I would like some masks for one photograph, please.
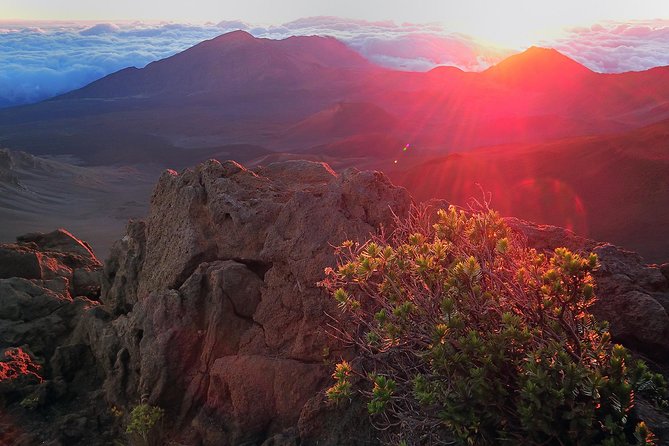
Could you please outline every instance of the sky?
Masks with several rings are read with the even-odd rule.
[[[550,0],[546,1],[504,0],[487,1],[467,0],[354,0],[323,1],[313,0],[263,1],[255,0],[236,1],[194,0],[179,2],[160,0],[0,0],[0,107],[37,101],[78,87],[127,66],[141,67],[154,60],[166,57],[204,40],[235,29],[244,29],[259,37],[284,38],[293,35],[321,34],[337,37],[376,63],[393,68],[424,71],[439,65],[454,65],[466,70],[479,71],[514,53],[533,45],[553,47],[596,71],[615,72],[645,69],[660,65],[669,65],[669,0]]]
[[[418,23],[437,22],[454,32],[460,32],[507,46],[528,44],[533,39],[550,36],[566,26],[584,26],[606,20],[625,21],[639,19],[669,19],[669,2],[665,0],[469,0],[284,0],[280,1],[256,0],[233,1],[209,0],[170,1],[160,0],[0,0],[0,16],[8,19],[81,20],[111,21],[126,20],[164,20],[180,22],[218,22],[224,20],[242,20],[249,23],[272,25],[290,22],[303,17],[332,16],[371,21],[388,21]]]

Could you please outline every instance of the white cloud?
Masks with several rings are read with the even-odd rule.
[[[620,72],[645,70],[653,67],[669,65],[669,20],[632,21],[628,23],[610,22],[604,22],[588,27],[570,28],[564,37],[554,42],[546,42],[559,50],[596,71],[603,72]]]
[[[112,23],[101,23],[92,26],[81,31],[78,33],[84,36],[99,35],[114,33],[118,33],[121,29],[119,26]]]
[[[471,71],[479,71],[509,55],[511,51],[482,45],[474,39],[465,35],[446,31],[441,25],[433,23],[421,24],[404,23],[399,25],[391,21],[371,22],[330,17],[301,18],[276,29],[268,28],[268,35],[277,37],[293,34],[307,35],[312,34],[331,35],[340,39],[369,59],[378,64],[398,69],[424,71],[440,65],[450,65]]]
[[[172,55],[201,41],[221,34],[221,29],[215,25],[203,26],[164,23],[160,24],[148,24],[137,22],[116,24],[110,23],[89,24],[81,23],[42,23],[36,24],[0,23],[0,107],[5,106],[34,102],[81,87],[101,77],[129,66],[143,67],[149,62]]]

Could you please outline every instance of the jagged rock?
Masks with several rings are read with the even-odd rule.
[[[325,334],[326,313],[334,310],[331,301],[315,285],[322,277],[324,267],[334,263],[331,246],[347,238],[364,239],[381,226],[392,226],[392,211],[405,216],[411,201],[405,190],[393,187],[381,173],[349,171],[337,175],[324,164],[304,161],[277,163],[251,171],[233,162],[208,162],[179,174],[170,170],[162,175],[153,195],[150,214],[144,222],[130,222],[126,236],[116,245],[105,268],[103,301],[108,313],[89,313],[81,327],[83,342],[90,345],[108,377],[104,385],[108,400],[127,408],[143,397],[168,409],[168,415],[185,441],[207,444],[227,444],[300,441],[304,444],[363,444],[376,441],[373,431],[366,430],[364,407],[341,412],[323,402],[322,389],[329,381],[330,368],[323,366],[325,345],[334,358],[345,350]],[[597,273],[600,298],[596,314],[611,318],[613,334],[619,339],[654,352],[666,351],[666,312],[659,311],[657,294],[663,292],[662,274],[623,250],[579,237],[566,230],[509,219],[510,225],[525,235],[529,245],[547,251],[563,245],[580,252],[598,251],[603,265]],[[629,317],[652,319],[644,328]]]
[[[31,234],[19,237],[17,243],[0,245],[0,348],[28,345],[34,353],[45,359],[51,355],[56,347],[75,327],[81,312],[93,304],[89,299],[100,295],[99,275],[101,264],[84,244],[62,229],[48,234]]]
[[[102,278],[102,293],[105,297],[105,304],[110,311],[115,314],[123,314],[128,312],[137,301],[137,290],[138,276],[144,260],[146,240],[145,230],[146,226],[142,220],[131,220],[127,226],[125,236],[113,245],[109,257],[105,263]]]
[[[34,243],[39,250],[49,252],[57,252],[69,254],[77,254],[97,265],[99,264],[89,245],[85,242],[78,239],[64,229],[59,229],[49,233],[33,233],[27,234],[17,237],[17,241],[22,244],[27,244]]]
[[[81,331],[110,372],[105,386],[109,398],[121,404],[133,403],[142,395],[148,395],[149,401],[167,408],[181,431],[190,430],[191,439],[209,444],[231,444],[260,441],[296,426],[304,404],[322,389],[331,372],[324,364],[324,347],[330,345],[330,355],[342,350],[326,333],[327,311],[336,311],[331,299],[315,284],[322,279],[323,268],[334,264],[332,245],[349,238],[363,240],[383,226],[392,226],[392,210],[400,216],[407,213],[411,202],[406,190],[394,187],[382,173],[349,170],[337,176],[326,164],[303,162],[276,163],[252,172],[233,162],[210,161],[180,174],[170,171],[162,175],[152,197],[151,211],[144,225],[132,223],[126,236],[114,249],[105,269],[103,301],[109,312],[119,314],[119,308],[133,309],[110,322],[119,344],[110,341],[100,321],[90,316],[90,327]]]
[[[665,263],[661,265],[660,264],[659,268],[661,272],[669,282],[669,263]]]
[[[20,182],[17,175],[15,171],[15,164],[12,158],[12,153],[7,149],[0,149],[0,186],[8,186],[14,188],[24,188]]]
[[[99,387],[101,380],[88,345],[69,346],[71,335],[86,311],[100,304],[89,299],[99,297],[101,265],[87,246],[62,229],[48,234],[32,234],[18,238],[17,244],[0,245],[0,352],[12,347],[20,347],[31,355],[35,362],[41,366],[42,382],[5,382],[0,390],[0,398],[6,404],[3,408],[30,436],[23,433],[13,434],[13,426],[0,419],[0,444],[37,444],[48,438],[58,444],[69,444],[75,440],[93,444],[104,444],[101,433],[94,428],[95,411],[72,401],[89,398],[88,391]],[[31,413],[49,405],[49,420]],[[87,408],[73,419],[72,410],[79,411],[81,407]],[[83,419],[89,426],[80,429]],[[66,426],[60,431],[58,425]]]
[[[523,234],[529,246],[541,251],[552,251],[558,247],[565,247],[571,250],[580,252],[591,251],[597,246],[597,242],[577,235],[567,229],[550,225],[539,225],[516,218],[510,217],[505,220],[510,227]]]
[[[42,273],[40,257],[36,251],[28,248],[14,245],[14,246],[1,245],[0,248],[0,279],[16,277],[21,277],[27,279],[42,279]]]
[[[71,299],[68,294],[59,294],[35,283],[22,278],[0,279],[0,349],[17,346],[28,345],[33,352],[41,358],[49,358],[58,344],[66,338],[76,325],[82,310],[90,306],[92,302],[84,298]]]
[[[325,375],[323,364],[311,364],[292,359],[274,358],[264,355],[236,355],[217,358],[210,371],[210,384],[203,410],[210,419],[214,417],[225,421],[224,427],[228,434],[229,444],[256,443],[265,439],[268,432],[279,432],[296,425],[305,404],[324,384]]]
[[[18,237],[16,244],[8,244],[0,245],[0,279],[18,277],[34,281],[42,287],[70,296],[82,296],[96,300],[100,294],[100,274],[102,265],[85,242],[80,241],[63,229],[59,229],[50,233],[33,233]]]

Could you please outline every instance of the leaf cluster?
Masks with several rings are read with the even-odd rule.
[[[654,436],[633,412],[635,395],[641,392],[663,405],[666,399],[666,386],[662,377],[650,371],[643,362],[633,360],[627,349],[613,343],[606,323],[597,322],[589,310],[595,300],[595,284],[590,272],[598,266],[595,254],[583,256],[562,247],[547,255],[528,248],[494,211],[487,209],[471,214],[451,207],[437,212],[430,225],[427,210],[420,210],[406,221],[397,220],[397,230],[388,238],[376,237],[362,245],[348,241],[336,248],[338,267],[327,269],[322,285],[329,290],[343,312],[337,336],[356,345],[371,372],[357,369],[349,363],[333,375],[337,383],[327,391],[330,399],[338,402],[352,397],[351,375],[355,373],[367,378],[368,384],[357,389],[366,397],[373,423],[391,437],[409,444],[445,444],[482,445],[507,444],[545,445],[603,445],[653,444]]]

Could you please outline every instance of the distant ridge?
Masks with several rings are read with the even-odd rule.
[[[239,29],[202,42],[178,54],[149,64],[141,69],[132,68],[121,70],[79,89],[56,98],[60,99],[137,97],[142,98],[212,94],[237,95],[248,90],[259,92],[275,89],[303,88],[329,78],[335,81],[347,78],[339,71],[356,70],[370,70],[376,67],[345,44],[331,37],[309,36],[291,37],[280,40],[257,38]]]

